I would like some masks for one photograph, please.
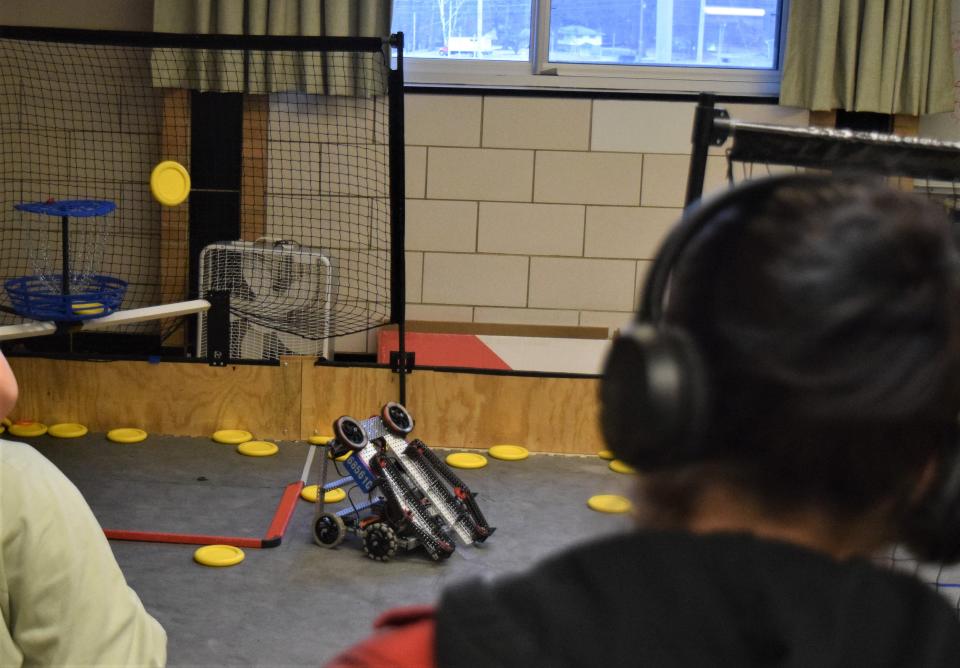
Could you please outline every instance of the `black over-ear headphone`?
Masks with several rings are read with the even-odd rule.
[[[606,360],[600,389],[602,430],[607,444],[620,459],[645,472],[677,467],[709,457],[714,446],[705,435],[711,423],[715,389],[711,386],[710,370],[694,339],[681,327],[663,321],[664,301],[673,269],[691,242],[714,225],[737,224],[745,212],[757,209],[781,188],[830,182],[827,175],[792,174],[753,180],[695,206],[681,219],[664,241],[648,273],[635,320],[616,337]],[[949,459],[940,463],[937,482],[922,504],[909,515],[907,532],[919,557],[936,561],[960,561],[960,446],[952,441],[948,446]]]
[[[709,444],[703,437],[710,423],[713,399],[708,370],[702,354],[688,333],[681,328],[662,321],[664,300],[672,270],[688,245],[708,228],[726,221],[736,223],[736,211],[746,207],[755,207],[788,181],[804,177],[791,175],[753,181],[697,205],[669,232],[648,273],[635,319],[615,340],[606,361],[601,389],[602,429],[608,445],[620,458],[641,470],[650,471],[696,461],[708,454]]]

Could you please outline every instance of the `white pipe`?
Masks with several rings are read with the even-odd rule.
[[[104,317],[86,320],[81,323],[81,329],[85,331],[103,329],[118,325],[174,317],[206,311],[212,306],[207,300],[198,299],[189,301],[118,311]]]
[[[81,330],[94,330],[107,328],[118,325],[186,315],[208,310],[211,305],[207,300],[199,299],[189,301],[118,311],[106,316],[83,321],[80,325]],[[55,322],[37,321],[14,325],[0,326],[0,341],[44,336],[52,334],[58,330]]]
[[[49,335],[55,333],[57,329],[56,325],[52,322],[45,322],[40,321],[14,325],[0,326],[0,341],[36,337]]]

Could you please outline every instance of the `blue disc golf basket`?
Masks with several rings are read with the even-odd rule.
[[[119,309],[127,288],[127,282],[111,276],[78,272],[71,273],[69,223],[70,217],[87,217],[108,215],[116,209],[114,202],[103,200],[74,200],[21,203],[14,206],[15,210],[49,216],[59,216],[61,220],[61,262],[60,273],[28,275],[10,279],[4,283],[13,309],[18,315],[37,320],[52,320],[58,322],[72,322],[105,316]]]

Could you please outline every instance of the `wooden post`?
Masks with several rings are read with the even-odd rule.
[[[832,128],[836,128],[836,110],[820,111],[810,110],[809,123],[811,126]]]
[[[895,114],[893,118],[893,134],[905,137],[916,137],[919,133],[919,117],[905,114]],[[907,191],[914,191],[914,179],[906,177],[898,177],[890,180],[891,182],[901,189]]]
[[[894,133],[899,136],[910,137],[918,136],[919,132],[919,117],[905,114],[895,114],[893,123]]]
[[[246,94],[243,103],[242,136],[242,162],[240,218],[241,240],[254,241],[265,235],[266,208],[268,119],[269,115],[269,95]]]
[[[160,298],[162,303],[179,302],[184,300],[188,293],[189,267],[189,208],[185,203],[175,207],[161,206],[160,249]],[[161,144],[161,160],[176,160],[189,169],[190,159],[190,92],[185,89],[163,89]],[[181,328],[172,334],[166,343],[173,346],[182,346],[185,341],[185,331]],[[161,321],[161,328],[171,327],[172,321]]]

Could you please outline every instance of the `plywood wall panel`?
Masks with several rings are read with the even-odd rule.
[[[241,428],[249,430],[258,438],[285,439],[299,437],[294,427],[299,423],[300,377],[288,367],[245,365],[211,367],[204,364],[127,362],[88,362],[15,357],[11,362],[21,388],[20,397],[14,417],[50,422],[79,421],[94,431],[104,431],[117,427],[141,427],[150,432],[176,435],[205,436],[220,428]]]
[[[368,367],[314,366],[312,357],[282,359],[279,366],[241,365],[214,367],[198,363],[97,362],[14,357],[10,360],[21,386],[21,396],[13,417],[52,422],[81,422],[97,433],[121,426],[139,427],[156,434],[206,436],[221,428],[246,428],[258,438],[285,440],[305,439],[314,434],[332,434],[332,421],[344,414],[363,419],[378,412],[385,402],[398,399],[398,376],[388,369]],[[485,449],[496,443],[516,443],[536,452],[593,454],[602,448],[598,425],[597,379],[530,377],[417,370],[407,378],[407,404],[417,423],[415,434],[433,447]]]
[[[342,415],[349,415],[359,419],[364,419],[376,413],[382,405],[389,401],[396,400],[399,395],[398,376],[387,369],[362,367],[306,366],[303,370],[303,408],[301,429],[304,439],[314,434],[332,435],[332,422]]]
[[[482,374],[416,371],[407,378],[407,405],[417,422],[416,435],[432,446],[475,448],[485,448],[498,443],[515,443],[537,452],[592,454],[602,449],[602,441],[598,426],[598,380],[591,378],[560,378],[507,376]]]

